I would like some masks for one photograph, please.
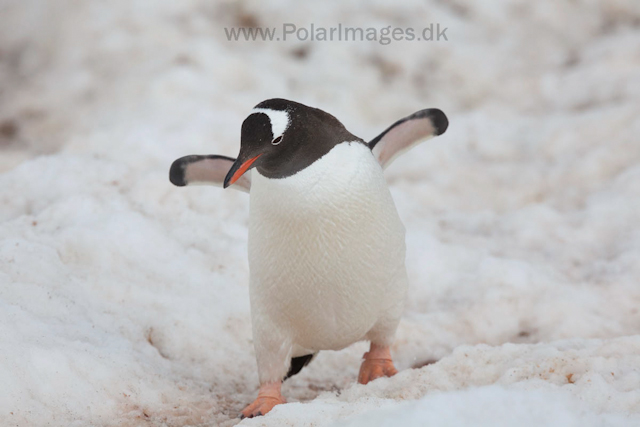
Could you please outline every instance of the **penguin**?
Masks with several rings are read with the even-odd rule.
[[[237,158],[215,155],[191,155],[176,160],[170,167],[170,181],[175,185],[210,184],[233,188],[250,193],[248,249],[252,330],[260,384],[257,398],[241,412],[241,418],[265,415],[276,405],[287,402],[281,393],[282,380],[296,374],[321,350],[340,350],[358,341],[369,341],[369,351],[364,354],[357,381],[363,385],[377,378],[397,374],[389,351],[402,313],[407,290],[407,275],[405,267],[405,231],[383,174],[394,159],[420,142],[444,133],[449,125],[446,115],[439,109],[424,109],[397,121],[368,142],[350,133],[340,121],[325,111],[285,99],[270,99],[257,104],[242,123],[240,150]]]

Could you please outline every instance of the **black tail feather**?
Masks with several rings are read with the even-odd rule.
[[[318,354],[316,353],[310,354],[304,356],[296,357],[292,358],[290,367],[288,372],[283,381],[299,373],[304,367],[310,363],[313,358]]]

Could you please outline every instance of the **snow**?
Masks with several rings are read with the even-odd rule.
[[[629,426],[640,424],[640,139],[640,3],[634,0],[596,1],[421,2],[351,1],[339,3],[166,1],[60,2],[4,0],[0,5],[0,316],[0,426],[235,425],[239,411],[255,397],[258,383],[251,338],[246,251],[248,197],[244,193],[212,187],[175,188],[168,182],[168,167],[175,158],[192,153],[237,155],[241,122],[255,104],[272,96],[289,98],[330,111],[358,136],[372,138],[392,122],[419,109],[436,106],[449,114],[448,132],[395,161],[385,174],[407,231],[407,266],[412,288],[393,352],[400,374],[365,385],[355,384],[364,342],[339,352],[325,352],[282,388],[289,402],[261,418],[242,421],[242,425],[523,425]],[[223,28],[253,22],[269,27],[283,24],[422,27],[431,21],[448,27],[448,42],[341,43],[333,42],[242,43],[225,41]]]

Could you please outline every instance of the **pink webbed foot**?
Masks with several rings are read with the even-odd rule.
[[[270,411],[275,405],[286,403],[286,401],[281,393],[281,382],[275,383],[268,383],[261,386],[257,397],[254,402],[247,406],[241,413],[240,418],[251,418],[264,415]]]
[[[358,381],[361,384],[366,384],[369,382],[381,377],[390,377],[394,375],[398,372],[394,366],[391,357],[389,347],[381,347],[372,343],[369,352],[365,353],[363,357],[365,359],[362,364],[359,372]]]

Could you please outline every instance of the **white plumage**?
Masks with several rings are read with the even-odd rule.
[[[401,314],[407,287],[405,264],[405,233],[379,163],[367,146],[358,142],[342,142],[310,166],[285,179],[268,179],[253,168],[251,181],[249,239],[250,291],[254,341],[261,383],[281,380],[287,372],[290,358],[324,350],[338,350],[365,338],[383,346],[391,344]]]
[[[284,133],[290,125],[290,119],[288,111],[282,110],[283,111],[264,108],[254,108],[251,112],[252,114],[257,113],[261,113],[266,114],[269,118],[274,141],[278,137],[282,137]]]

